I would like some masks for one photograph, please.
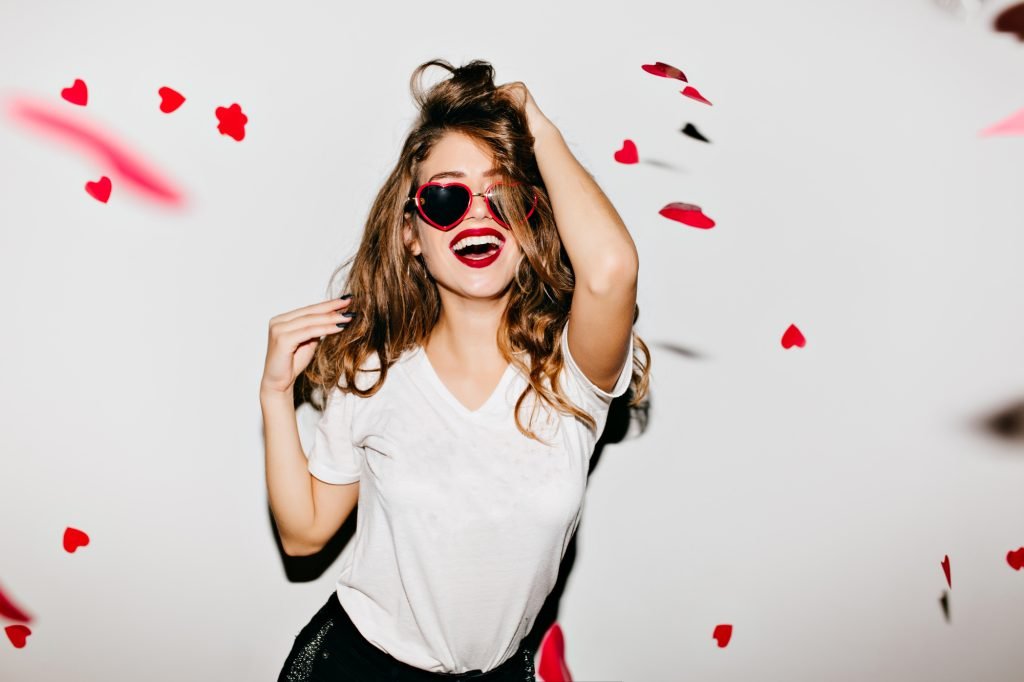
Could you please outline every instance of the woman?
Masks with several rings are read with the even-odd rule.
[[[271,508],[287,554],[312,554],[328,543],[358,502],[357,527],[334,592],[297,636],[279,680],[533,680],[532,652],[522,643],[557,578],[558,566],[580,519],[590,456],[606,421],[610,402],[633,387],[632,405],[646,395],[650,360],[644,343],[634,333],[638,257],[631,237],[607,198],[570,152],[555,125],[543,115],[521,81],[496,87],[492,65],[478,59],[458,68],[440,59],[418,66],[411,81],[420,114],[370,212],[359,249],[348,263],[347,295],[281,314],[271,320],[261,399],[265,424],[267,485]],[[299,441],[292,394],[295,379],[303,373],[327,400],[307,460]],[[436,64],[452,74],[425,93],[415,83],[424,70]],[[645,360],[633,359],[634,341]]]

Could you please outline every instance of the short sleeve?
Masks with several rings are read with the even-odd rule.
[[[360,479],[362,464],[360,452],[352,443],[351,420],[355,397],[335,386],[328,395],[326,404],[314,432],[313,441],[308,454],[308,469],[313,476],[327,483],[338,484],[352,483]]]
[[[623,395],[628,388],[632,378],[633,354],[633,335],[630,334],[627,354],[617,380],[611,391],[606,391],[593,384],[578,366],[569,349],[568,342],[568,329],[569,321],[567,320],[563,328],[561,338],[561,348],[565,366],[561,374],[563,387],[579,405],[589,412],[603,411],[605,416],[613,398]]]

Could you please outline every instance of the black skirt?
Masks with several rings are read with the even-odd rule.
[[[462,673],[438,673],[421,669],[394,658],[364,638],[351,620],[333,590],[327,601],[299,633],[279,675],[278,682],[375,682],[379,680],[397,682],[438,682],[444,680],[472,680],[476,682],[535,682],[532,652],[523,643],[515,654],[495,668],[489,671],[473,670]]]

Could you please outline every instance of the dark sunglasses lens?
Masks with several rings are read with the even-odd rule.
[[[503,183],[493,185],[489,195],[489,200],[491,208],[497,218],[507,226],[509,222],[510,210],[506,210],[517,200],[520,204],[523,218],[527,217],[532,211],[536,203],[536,197],[529,193],[523,191],[527,188],[513,186]]]
[[[443,187],[436,185],[431,185],[424,188],[420,195],[420,206],[427,217],[433,222],[445,227],[451,226],[461,218],[469,204],[469,195],[465,188],[458,186]]]

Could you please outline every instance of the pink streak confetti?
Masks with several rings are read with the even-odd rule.
[[[1001,135],[1020,135],[1024,134],[1024,109],[1021,110],[981,131],[978,135],[983,137]]]
[[[126,146],[113,137],[90,128],[78,120],[41,103],[34,103],[22,98],[9,100],[8,113],[12,118],[44,135],[61,140],[97,157],[101,164],[110,167],[111,173],[118,176],[125,185],[140,192],[150,199],[173,205],[180,205],[183,201],[182,194],[150,166],[131,153]]]

